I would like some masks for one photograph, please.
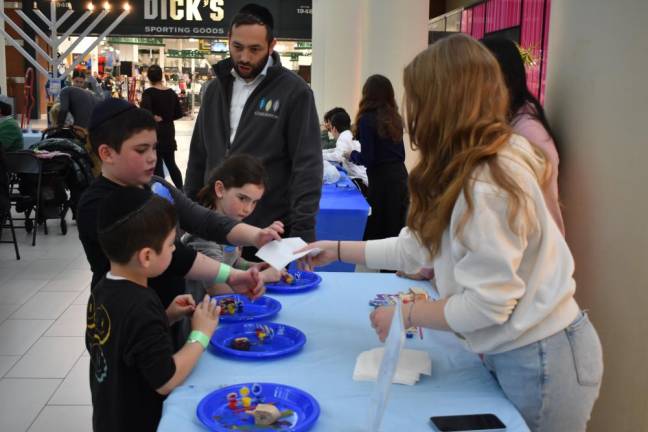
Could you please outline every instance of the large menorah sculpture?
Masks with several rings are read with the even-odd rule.
[[[16,11],[19,17],[39,35],[51,48],[51,55],[38,45],[38,43],[26,34],[21,27],[14,22],[5,13],[2,9],[0,13],[7,24],[15,30],[22,40],[31,45],[39,55],[45,58],[49,65],[49,70],[46,69],[30,54],[0,25],[0,30],[9,43],[34,66],[36,70],[51,80],[50,86],[60,83],[61,78],[66,76],[126,17],[130,10],[130,5],[125,2],[122,12],[71,65],[67,67],[63,73],[59,73],[59,67],[70,53],[77,47],[80,42],[92,32],[95,28],[109,13],[111,6],[109,2],[105,1],[102,6],[101,11],[72,44],[68,47],[64,53],[59,53],[58,50],[62,42],[78,29],[84,21],[92,15],[95,9],[94,4],[89,2],[84,13],[62,35],[58,37],[58,29],[73,13],[70,3],[67,3],[67,10],[61,17],[57,19],[57,0],[50,0],[50,18],[46,17],[34,1],[34,13],[50,30],[49,36],[28,16],[21,10]]]

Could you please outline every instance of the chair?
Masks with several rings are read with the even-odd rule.
[[[13,243],[17,260],[20,260],[20,256],[13,223],[13,218],[11,212],[11,204],[9,188],[9,175],[6,164],[4,152],[0,148],[0,243]],[[10,228],[12,240],[2,240],[2,228]]]

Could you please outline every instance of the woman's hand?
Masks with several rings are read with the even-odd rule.
[[[163,120],[163,118],[161,116],[155,115],[153,116],[155,121],[158,122],[162,122]]]
[[[370,317],[371,325],[376,332],[381,342],[385,341],[388,335],[391,325],[394,313],[395,306],[388,306],[384,307],[380,307],[371,312]]]
[[[296,253],[314,249],[320,249],[319,253],[315,255],[307,255],[302,258],[299,263],[301,269],[306,269],[306,266],[310,266],[310,268],[326,265],[339,259],[338,252],[338,241],[317,241],[312,243],[310,243],[299,250],[293,251]]]
[[[263,281],[260,276],[258,269],[252,267],[251,269],[244,271],[232,269],[226,283],[230,286],[235,293],[246,295],[248,297],[253,300],[262,296],[265,292],[265,287]]]

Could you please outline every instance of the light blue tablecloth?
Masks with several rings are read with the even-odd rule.
[[[291,357],[267,362],[249,362],[229,360],[206,352],[184,384],[173,391],[165,402],[159,431],[206,431],[195,415],[196,407],[201,399],[210,392],[222,386],[246,382],[274,382],[294,386],[310,393],[318,400],[321,408],[321,415],[312,432],[351,432],[367,430],[367,409],[375,384],[367,382],[354,382],[352,378],[356,357],[363,351],[378,347],[380,343],[369,323],[368,316],[371,310],[368,301],[378,293],[404,291],[413,286],[430,286],[426,283],[401,279],[391,274],[367,273],[321,273],[323,281],[319,288],[310,292],[294,295],[273,295],[284,307],[274,321],[295,326],[303,331],[308,339],[303,351]],[[423,339],[406,340],[406,348],[426,350],[432,358],[432,376],[424,376],[415,386],[393,385],[382,425],[382,431],[430,432],[429,416],[479,413],[495,413],[507,426],[507,431],[529,431],[516,408],[506,398],[490,373],[484,368],[477,355],[464,350],[453,334],[425,330]]]

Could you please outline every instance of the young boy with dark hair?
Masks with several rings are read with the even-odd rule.
[[[90,384],[93,407],[93,431],[155,431],[160,420],[164,396],[185,380],[206,347],[217,325],[220,310],[207,295],[198,306],[189,294],[177,296],[165,310],[156,294],[147,287],[147,279],[161,274],[171,262],[175,239],[176,216],[173,206],[167,201],[142,188],[125,187],[118,189],[107,197],[101,205],[97,225],[99,242],[110,262],[110,270],[95,287],[89,299],[87,311],[86,346],[91,357],[90,368]],[[175,355],[168,325],[192,312],[192,332],[186,344]]]
[[[108,194],[125,187],[136,187],[150,189],[168,199],[176,209],[179,225],[183,230],[217,242],[238,245],[253,245],[259,247],[271,240],[280,238],[279,234],[283,232],[283,225],[277,221],[265,230],[237,222],[209,210],[188,199],[184,194],[162,179],[153,176],[156,160],[156,123],[152,114],[123,100],[109,99],[98,104],[92,114],[90,129],[90,142],[102,161],[101,174],[86,191],[80,199],[77,215],[79,235],[93,273],[92,288],[109,269],[109,261],[99,245],[97,237],[97,219],[99,206]],[[165,308],[176,295],[184,293],[184,278],[203,280],[212,280],[216,283],[226,282],[238,292],[245,293],[252,297],[257,297],[263,293],[264,289],[256,267],[246,271],[232,269],[186,247],[177,241],[173,259],[166,272],[150,281],[150,285],[159,295]]]

